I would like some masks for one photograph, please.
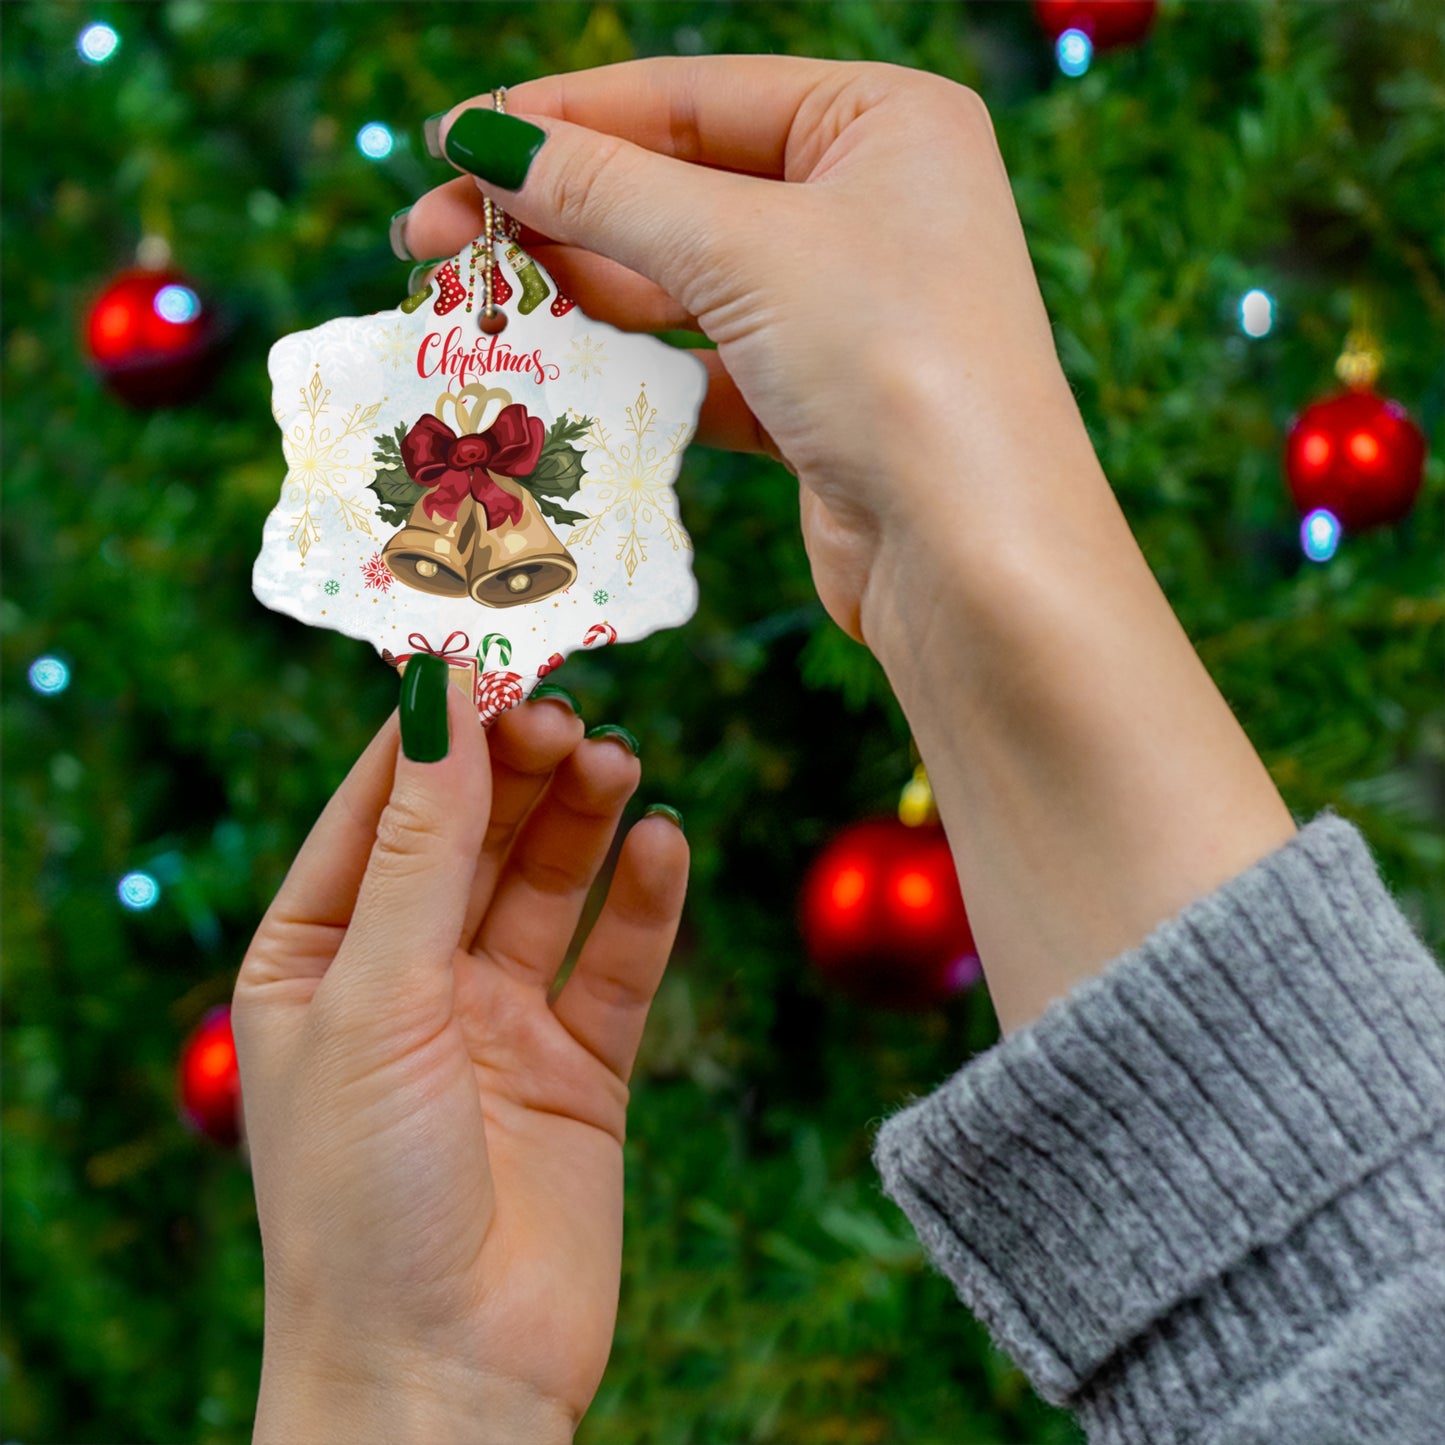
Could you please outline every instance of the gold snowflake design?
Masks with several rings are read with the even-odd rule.
[[[388,364],[394,369],[402,369],[415,358],[415,347],[411,336],[403,324],[399,322],[394,326],[380,328],[375,340],[378,356],[382,363]]]
[[[605,354],[605,341],[596,342],[590,332],[574,338],[565,359],[570,363],[567,369],[569,375],[577,375],[584,381],[594,374],[600,375],[608,358]]]
[[[317,515],[329,500],[335,502],[347,530],[373,535],[368,509],[344,493],[366,486],[375,475],[375,464],[370,455],[371,429],[382,407],[381,401],[367,407],[357,403],[340,423],[339,431],[326,419],[331,393],[320,378],[318,367],[309,384],[300,388],[303,411],[289,431],[283,433],[283,451],[289,468],[283,486],[289,501],[301,504],[287,540],[294,541],[303,559],[321,534]]]
[[[615,556],[624,563],[629,579],[646,559],[654,523],[661,523],[663,537],[671,542],[673,550],[692,550],[692,543],[674,513],[676,500],[669,482],[676,470],[676,462],[692,437],[694,427],[683,423],[661,444],[652,439],[659,411],[646,399],[645,382],[635,402],[625,410],[626,422],[618,441],[595,419],[585,438],[589,450],[586,473],[604,509],[572,530],[566,539],[569,545],[584,546],[594,544],[610,519],[625,527]]]

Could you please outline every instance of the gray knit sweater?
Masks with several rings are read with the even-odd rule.
[[[938,1267],[1046,1399],[1078,1410],[1094,1445],[1445,1445],[1445,978],[1392,900],[1357,829],[1326,812],[1281,848],[1159,928],[1140,945],[883,1126],[874,1155],[887,1191],[906,1213]]]

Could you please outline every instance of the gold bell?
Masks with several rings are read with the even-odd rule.
[[[400,582],[424,592],[445,596],[460,597],[467,595],[477,535],[476,504],[468,495],[463,500],[454,519],[432,518],[426,512],[423,501],[416,502],[406,525],[388,541],[382,551],[383,562]]]
[[[492,530],[477,526],[470,563],[470,594],[477,602],[490,607],[503,608],[536,601],[568,587],[577,577],[577,565],[545,521],[531,492],[508,477],[488,471],[495,485],[521,501],[522,517],[518,523],[505,520]]]

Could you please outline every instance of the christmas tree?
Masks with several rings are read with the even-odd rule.
[[[7,1437],[32,1441],[247,1441],[260,1366],[263,1269],[244,1161],[186,1129],[175,1107],[181,1041],[230,990],[249,936],[326,797],[395,702],[396,676],[363,644],[305,628],[253,602],[249,571],[283,471],[264,361],[282,333],[398,304],[408,271],[387,249],[387,216],[451,173],[425,155],[420,120],[492,85],[645,55],[772,51],[919,66],[973,87],[989,102],[1069,379],[1148,562],[1299,819],[1330,805],[1362,828],[1403,908],[1433,948],[1445,946],[1445,710],[1441,701],[1442,194],[1439,179],[1443,28],[1432,4],[1164,3],[1147,38],[1113,48],[1045,33],[1027,4],[279,4],[34,2],[3,7],[4,838],[3,1407]],[[702,595],[687,627],[566,664],[589,722],[623,722],[642,739],[644,793],[682,808],[695,854],[688,915],[633,1081],[622,1311],[611,1367],[579,1438],[585,1442],[1065,1442],[1080,1438],[1071,1419],[1041,1404],[933,1270],[867,1160],[879,1116],[930,1089],[998,1035],[981,989],[921,1014],[881,1012],[838,995],[810,966],[793,919],[807,865],[844,824],[891,808],[912,767],[907,729],[878,666],[827,621],[810,585],[791,477],[765,460],[692,449],[679,486]],[[1337,388],[1333,367],[1351,331],[1381,354],[1377,391],[1402,403],[1432,447],[1414,510],[1387,527],[1302,534],[1281,465],[1291,416]],[[152,298],[186,356],[177,396],[115,394],[156,379],[99,375],[85,318],[137,252],[174,292]],[[125,315],[104,334],[126,352]]]

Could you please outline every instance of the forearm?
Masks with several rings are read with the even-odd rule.
[[[925,762],[959,868],[973,929],[1002,1027],[1017,1028],[1184,907],[1273,850],[1295,832],[1293,823],[1265,768],[1195,653],[1141,555],[1073,413],[1005,440],[987,465],[1012,468],[963,519],[900,517],[882,543],[864,604],[863,629],[900,699]]]

